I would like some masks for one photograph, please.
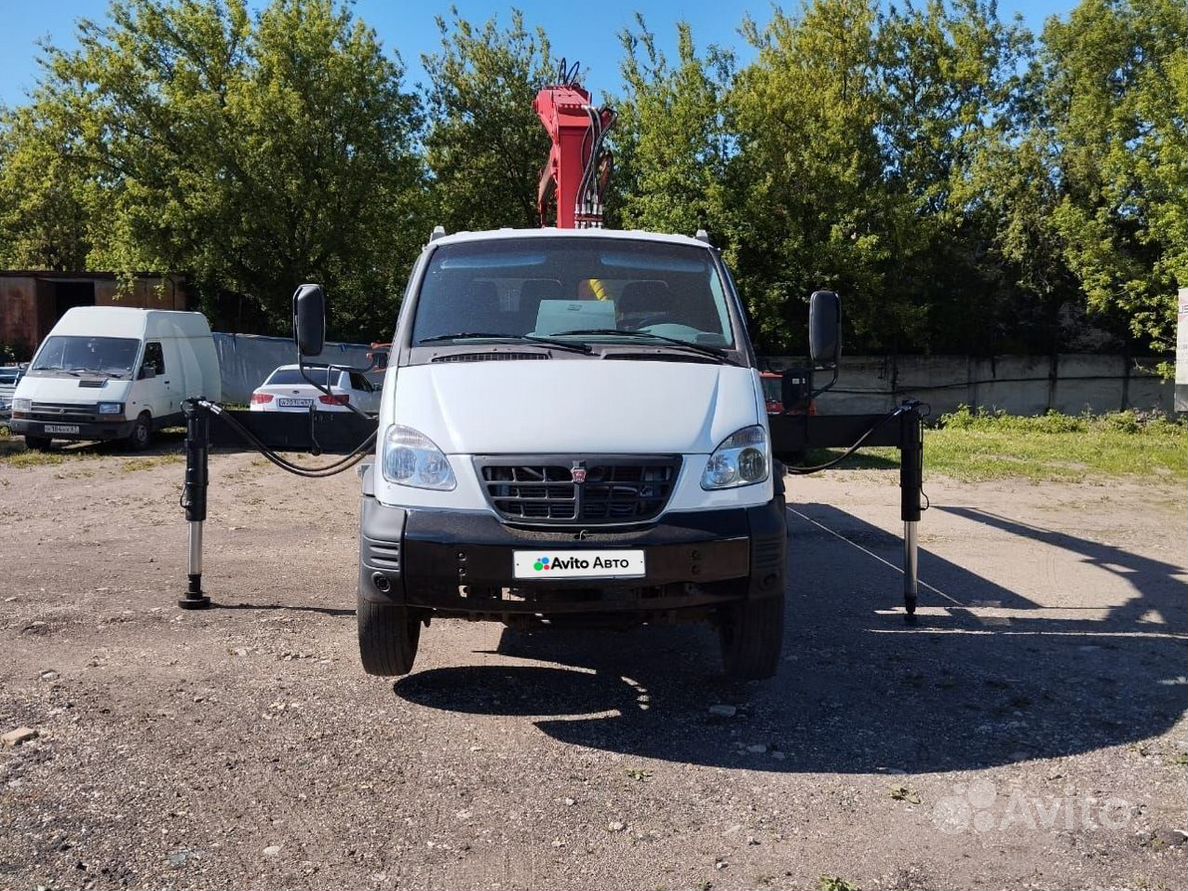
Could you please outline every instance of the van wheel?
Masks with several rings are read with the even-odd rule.
[[[127,440],[129,447],[133,450],[140,451],[148,448],[151,443],[152,437],[151,415],[147,412],[142,412],[138,417],[134,426]]]
[[[410,673],[418,648],[421,622],[408,608],[394,604],[371,602],[358,594],[357,605],[358,637],[362,664],[368,674],[380,676],[396,676]]]
[[[770,678],[776,674],[782,649],[785,607],[785,597],[782,592],[776,596],[745,600],[723,608],[718,619],[718,624],[723,664],[726,674],[738,680],[754,680]]]
[[[24,438],[27,449],[38,451],[46,451],[50,449],[51,445],[51,438],[47,437],[26,435]]]

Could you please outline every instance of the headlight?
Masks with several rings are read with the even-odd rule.
[[[97,413],[101,415],[116,415],[123,414],[124,408],[123,403],[111,402],[101,402],[97,404]]]
[[[432,441],[417,430],[400,425],[392,425],[388,429],[384,440],[382,470],[384,478],[390,482],[417,488],[448,491],[456,488],[456,480],[447,458]]]
[[[29,412],[31,409],[31,400],[27,398],[17,398],[12,400],[12,410],[16,412]]]
[[[737,431],[721,443],[707,461],[701,482],[702,489],[713,490],[743,486],[761,482],[767,479],[769,469],[767,436],[764,427],[755,425]]]

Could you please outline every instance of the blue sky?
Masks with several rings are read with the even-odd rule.
[[[579,7],[565,0],[523,0],[515,5],[523,10],[529,25],[542,25],[550,35],[557,54],[580,60],[588,73],[586,85],[596,93],[619,87],[618,61],[621,54],[617,34],[634,23],[634,13],[641,10],[667,50],[672,48],[672,23],[682,18],[690,22],[698,46],[714,43],[741,49],[738,26],[747,12],[760,23],[768,20],[773,5],[767,0],[728,2],[708,0],[602,0]],[[73,45],[74,23],[79,18],[103,19],[109,0],[0,0],[0,104],[19,105],[38,77],[38,40],[45,39],[62,46]],[[420,54],[434,51],[439,44],[434,15],[447,11],[450,3],[410,3],[405,0],[356,0],[355,13],[375,28],[387,48],[398,50],[407,65],[410,82],[423,79]],[[1029,27],[1038,30],[1049,15],[1064,15],[1074,4],[1073,0],[999,0],[999,11],[1004,18],[1020,14]],[[456,4],[463,17],[480,22],[495,14],[506,20],[512,5],[460,0]],[[785,9],[796,9],[797,1],[782,3]]]

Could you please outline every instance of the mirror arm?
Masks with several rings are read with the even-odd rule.
[[[322,385],[313,380],[307,372],[304,357],[298,349],[298,364],[300,372],[305,381],[318,390],[328,396],[334,396],[328,385]],[[363,418],[370,420],[369,415],[352,402],[348,401],[345,406],[353,412]],[[329,374],[331,370],[341,371],[358,371],[354,368],[329,365],[319,367],[325,367],[327,371],[326,379],[329,380]]]
[[[814,399],[830,389],[837,383],[839,376],[839,363],[834,363],[832,369],[832,376],[829,382],[823,386],[813,390],[809,399]]]

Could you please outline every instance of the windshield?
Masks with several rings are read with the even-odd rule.
[[[421,287],[413,329],[413,343],[417,345],[458,335],[568,338],[589,343],[649,343],[666,339],[707,347],[728,348],[735,346],[726,293],[710,250],[655,241],[564,237],[509,239],[443,245],[433,253]]]
[[[131,375],[141,342],[134,338],[99,337],[54,335],[46,339],[30,371],[102,372],[117,375]]]
[[[275,370],[266,382],[266,385],[298,385],[307,384],[311,381],[322,386],[328,386],[329,369],[325,367],[311,366],[307,365],[305,369],[309,380],[302,376],[301,371],[296,368],[283,368]],[[341,372],[335,371],[332,379],[334,384],[338,384],[338,379]]]

